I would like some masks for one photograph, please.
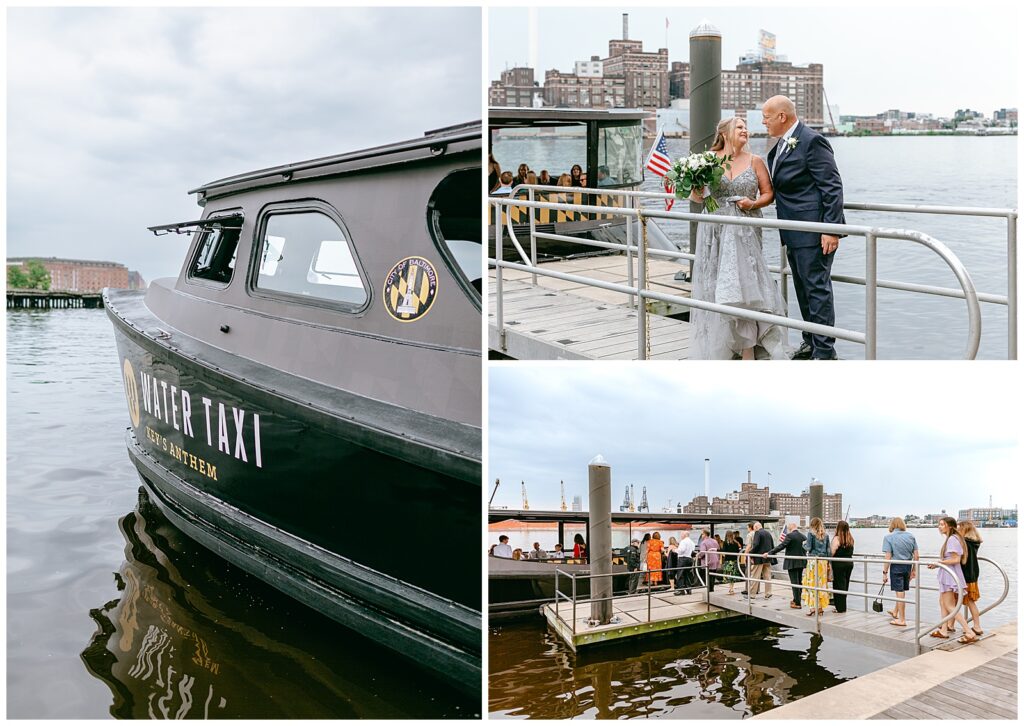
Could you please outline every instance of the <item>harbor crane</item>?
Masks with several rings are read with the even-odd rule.
[[[623,504],[621,505],[620,510],[624,512],[630,511],[631,504],[630,497],[629,486],[627,485],[625,492]]]
[[[491,508],[495,496],[500,484],[500,479],[496,478],[494,487],[491,494],[489,502],[488,507]]]
[[[527,495],[527,491],[526,486],[524,481],[522,481],[521,484],[522,506],[522,510],[525,511],[529,510],[529,505]]]
[[[560,507],[563,512],[568,510],[567,504],[565,496],[564,484],[564,480],[560,481],[561,497],[561,503]]]
[[[650,512],[649,508],[646,489],[645,485],[642,490],[642,495],[640,504],[637,511],[644,512]]]
[[[635,499],[635,488],[633,484],[630,484],[629,489],[629,505],[628,512],[636,512]]]

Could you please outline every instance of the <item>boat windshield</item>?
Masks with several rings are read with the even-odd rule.
[[[597,186],[635,185],[642,181],[642,131],[639,125],[629,126],[603,126],[598,129],[598,169]]]
[[[556,185],[561,174],[570,175],[573,166],[578,165],[585,176],[587,168],[587,127],[584,123],[567,125],[536,127],[493,128],[491,136],[492,153],[503,171],[510,171],[514,178],[523,164],[539,176],[545,169],[551,178],[550,185]]]

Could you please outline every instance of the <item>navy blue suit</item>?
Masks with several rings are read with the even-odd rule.
[[[781,142],[770,151],[767,158],[768,170],[774,169],[776,155],[782,154],[772,176],[778,219],[839,224],[845,223],[842,182],[831,147],[825,137],[799,122],[790,138],[797,140],[794,149]],[[833,293],[830,272],[835,254],[823,255],[820,233],[780,230],[780,236],[786,246],[801,314],[805,321],[828,325],[835,324]],[[812,347],[811,358],[832,358],[834,353],[835,338],[804,333],[803,341]]]

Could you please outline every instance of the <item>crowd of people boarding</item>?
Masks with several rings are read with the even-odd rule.
[[[782,570],[787,574],[792,596],[789,609],[804,609],[808,616],[846,613],[856,544],[848,523],[840,520],[830,536],[820,518],[814,516],[804,529],[792,521],[784,527],[777,541],[760,522],[748,523],[745,538],[738,530],[712,535],[707,527],[701,530],[696,541],[686,532],[665,542],[658,530],[633,539],[622,552],[628,572],[628,593],[658,589],[684,594],[706,586],[705,573],[722,586],[728,586],[728,594],[754,599],[763,593],[765,600],[773,597],[773,567],[777,555],[782,555]],[[975,643],[983,633],[978,602],[980,595],[978,553],[983,538],[973,523],[945,516],[936,525],[943,540],[937,560],[921,563],[919,545],[901,517],[892,517],[883,544],[882,582],[888,584],[896,603],[888,613],[892,628],[907,628],[906,599],[913,581],[920,576],[919,564],[936,571],[941,617],[955,615],[929,634],[932,638],[947,639],[957,636],[957,625],[962,632],[956,639],[963,644]],[[491,548],[491,556],[545,561],[573,559],[586,562],[587,550],[583,535],[575,534],[572,553],[565,552],[559,542],[550,553],[534,542],[532,551],[512,549],[505,534]],[[972,617],[969,622],[957,602],[959,596]],[[746,584],[739,592],[735,587]]]

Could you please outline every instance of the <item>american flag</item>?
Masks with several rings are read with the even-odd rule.
[[[658,134],[645,167],[656,175],[662,177],[664,190],[669,194],[673,193],[673,187],[665,175],[671,168],[672,164],[663,132],[659,129]],[[674,199],[669,199],[665,201],[666,211],[671,210],[674,203]]]

